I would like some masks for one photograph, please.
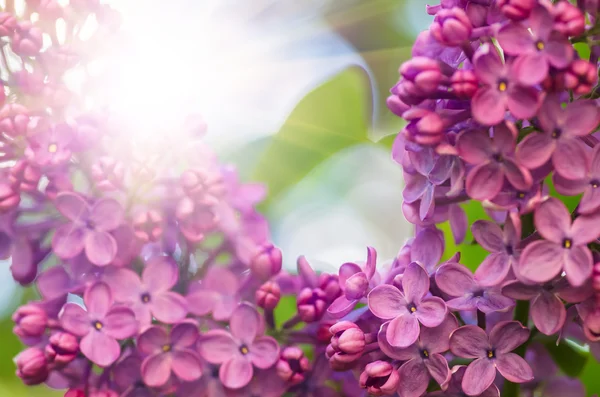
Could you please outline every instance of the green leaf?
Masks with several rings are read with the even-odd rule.
[[[547,349],[554,361],[559,367],[562,372],[571,377],[575,377],[579,376],[585,367],[589,357],[589,354],[584,351],[579,347],[572,343],[567,341],[563,341],[557,346],[555,340],[549,340],[544,343]]]
[[[299,103],[280,130],[273,138],[258,162],[252,179],[266,183],[270,194],[264,205],[275,198],[282,192],[299,181],[318,165],[335,153],[361,142],[367,141],[367,132],[370,115],[370,106],[364,99],[370,97],[369,81],[363,70],[358,68],[348,68],[310,93]]]
[[[281,329],[282,325],[287,321],[291,319],[296,313],[297,309],[296,297],[293,295],[286,295],[281,298],[277,306],[274,311],[274,314],[276,326],[277,329]]]

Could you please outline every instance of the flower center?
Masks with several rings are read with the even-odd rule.
[[[147,303],[149,302],[151,298],[149,293],[143,293],[141,296],[141,300],[143,303]]]
[[[595,179],[591,181],[590,184],[594,189],[599,187],[600,185],[600,181],[599,181]]]
[[[519,199],[521,199],[525,198],[526,194],[525,192],[517,191],[516,193],[516,197]]]
[[[172,348],[170,344],[166,344],[162,346],[162,351],[166,353],[171,351]]]
[[[239,349],[240,353],[243,355],[247,355],[249,352],[249,350],[247,346],[245,345],[241,345]]]
[[[562,132],[562,130],[558,127],[554,129],[551,135],[552,138],[557,139],[561,136]]]
[[[498,163],[502,163],[503,161],[503,157],[501,153],[495,153],[492,157],[494,161]]]
[[[568,238],[565,238],[563,241],[562,245],[564,249],[565,248],[570,249],[572,246],[572,240]]]
[[[58,145],[54,143],[51,143],[48,147],[48,152],[51,153],[56,153],[58,149]]]
[[[498,90],[501,92],[505,92],[507,90],[508,86],[507,82],[504,80],[500,80],[498,83]]]
[[[495,351],[493,350],[488,350],[487,352],[487,356],[490,360],[491,359],[495,358]]]
[[[424,349],[422,351],[421,349],[421,354],[422,358],[429,358],[430,354],[429,354],[428,350]]]
[[[417,310],[416,305],[412,303],[408,305],[408,308],[411,313],[415,313]]]
[[[514,254],[514,250],[512,246],[513,245],[506,245],[505,248],[506,253],[510,256],[512,256]]]
[[[99,331],[100,330],[103,328],[103,324],[99,321],[94,321],[92,324],[92,325],[95,329]]]
[[[543,42],[540,40],[538,40],[535,44],[536,49],[539,51],[540,51],[544,50],[545,46]]]

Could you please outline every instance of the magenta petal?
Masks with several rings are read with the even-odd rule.
[[[62,192],[57,195],[54,203],[59,212],[71,221],[75,221],[86,220],[89,215],[89,208],[85,200],[78,194],[70,192]]]
[[[492,361],[486,357],[487,358],[479,358],[468,365],[462,383],[463,390],[467,395],[474,396],[478,396],[492,385],[496,374],[496,370]]]
[[[444,353],[449,349],[450,341],[450,336],[454,330],[458,329],[458,322],[454,314],[448,313],[445,317],[444,321],[438,326],[433,328],[423,327],[420,332],[420,344],[427,349],[429,353]]]
[[[277,342],[274,338],[267,336],[263,336],[256,339],[250,347],[251,361],[257,368],[265,369],[269,368],[276,363],[279,357],[279,346]]]
[[[424,195],[426,191],[431,185],[428,179],[424,176],[420,174],[416,174],[414,175],[408,175],[405,179],[406,184],[402,193],[404,200],[408,203],[412,203],[418,200]]]
[[[539,205],[536,211],[534,220],[536,228],[541,235],[548,240],[561,245],[571,227],[571,217],[569,212],[565,205],[559,200],[555,198],[550,198]]]
[[[206,290],[199,290],[191,293],[186,296],[187,302],[187,306],[190,312],[191,313],[198,316],[203,316],[213,311],[217,301],[220,299],[220,295],[214,291]]]
[[[507,105],[508,109],[515,118],[523,119],[527,119],[535,116],[540,106],[538,92],[535,88],[521,86],[513,83],[512,89],[509,87],[510,94],[507,99]]]
[[[140,352],[145,355],[157,354],[162,352],[162,348],[170,343],[169,337],[165,329],[161,327],[157,326],[152,326],[142,333],[137,339],[137,347]]]
[[[376,269],[377,255],[377,251],[372,247],[367,247],[367,259],[365,265],[365,272],[369,280],[372,278],[375,273]]]
[[[198,326],[195,321],[191,320],[186,320],[177,324],[171,329],[170,339],[173,346],[179,349],[190,347],[194,345],[198,338],[199,334]]]
[[[577,217],[573,222],[570,232],[570,236],[572,236],[573,242],[572,240],[574,246],[582,245],[586,245],[598,239],[600,232],[600,214],[592,214],[590,215],[585,215]]]
[[[43,298],[48,299],[56,298],[70,292],[71,286],[71,278],[63,266],[55,266],[41,273],[36,280],[36,285],[38,290]]]
[[[504,353],[509,352],[526,342],[529,337],[530,333],[529,329],[517,321],[504,321],[496,324],[490,333],[489,337],[490,343],[497,353]]]
[[[113,236],[106,232],[91,231],[87,233],[85,240],[85,249],[86,255],[90,262],[98,266],[105,266],[111,263],[115,258],[117,251],[117,243]]]
[[[449,309],[456,311],[471,311],[477,309],[478,298],[474,297],[470,292],[469,294],[446,301],[446,304]]]
[[[507,54],[514,55],[521,55],[533,51],[534,47],[534,43],[531,34],[524,25],[517,23],[508,23],[500,29],[497,35],[497,39],[502,48]]]
[[[520,257],[518,267],[519,274],[533,282],[545,282],[550,280],[561,272],[564,260],[564,255],[562,247],[549,241],[542,240],[531,243],[525,248]]]
[[[466,180],[466,186],[467,194],[473,199],[482,201],[494,198],[501,190],[504,179],[504,173],[501,167],[496,163],[487,163],[481,164],[473,168],[469,173]]]
[[[455,330],[450,337],[450,349],[452,353],[459,357],[466,358],[477,358],[486,356],[487,351],[490,347],[489,341],[485,331],[478,327],[473,325],[466,325]]]
[[[134,271],[126,268],[115,268],[111,267],[104,272],[103,279],[110,287],[114,298],[116,302],[123,302],[136,303],[141,301],[141,294],[146,291],[141,290],[142,284],[140,278]]]
[[[583,214],[590,214],[595,211],[600,207],[600,189],[587,184],[586,188],[583,192],[583,195],[580,201],[579,212]]]
[[[488,161],[493,154],[492,141],[488,134],[481,131],[468,130],[459,135],[456,146],[460,156],[466,162],[477,165]]]
[[[297,260],[297,265],[298,273],[303,280],[306,285],[312,287],[316,287],[318,284],[318,277],[313,269],[304,256],[300,256]]]
[[[86,229],[76,226],[71,223],[58,227],[52,239],[52,247],[55,254],[63,259],[68,259],[73,258],[82,252],[85,244],[86,234]]]
[[[171,354],[167,353],[159,353],[148,357],[142,362],[141,373],[145,384],[151,387],[159,387],[165,385],[170,378],[173,361]]]
[[[592,273],[593,259],[590,250],[585,246],[578,246],[566,251],[564,267],[566,274],[566,276],[570,284],[577,287],[582,285],[591,277]]]
[[[505,253],[499,252],[497,253],[493,253],[487,256],[477,269],[475,273],[475,278],[480,285],[484,287],[498,285],[506,278],[510,270],[510,259]]]
[[[116,339],[121,340],[134,336],[138,332],[139,324],[132,310],[125,307],[116,307],[111,309],[102,322],[104,326],[103,331],[108,335]]]
[[[532,182],[532,177],[528,170],[524,167],[520,166],[510,159],[506,159],[504,163],[505,176],[509,183],[516,189],[522,191],[527,191],[531,188]]]
[[[203,334],[200,338],[197,345],[200,354],[207,362],[214,364],[221,364],[227,361],[235,355],[239,353],[237,344],[229,333],[223,330],[212,330]]]
[[[178,378],[184,381],[189,382],[199,379],[202,375],[202,365],[200,359],[197,354],[190,350],[175,350],[172,354],[172,371]]]
[[[80,306],[74,303],[66,303],[64,306],[60,315],[60,321],[63,328],[67,331],[77,336],[83,336],[92,330],[91,321],[86,311]]]
[[[239,356],[234,356],[232,359],[221,365],[219,372],[219,377],[224,386],[231,389],[238,389],[247,385],[253,377],[253,368],[250,362],[246,358]]]
[[[420,330],[417,318],[409,314],[405,314],[394,319],[389,322],[386,334],[387,341],[393,346],[403,348],[410,346],[418,339]]]
[[[417,306],[417,310],[414,314],[423,325],[427,327],[436,327],[441,324],[445,317],[447,312],[447,308],[445,303],[442,298],[436,297],[427,297],[421,301],[421,303]]]
[[[577,195],[583,192],[591,184],[587,178],[573,180],[562,177],[559,173],[553,173],[553,182],[556,189],[560,194],[572,196]]]
[[[514,353],[507,353],[498,356],[496,360],[496,367],[502,376],[506,379],[514,383],[524,383],[533,380],[533,371],[527,362],[521,357]]]
[[[403,275],[402,281],[402,285],[405,299],[409,302],[416,303],[425,297],[429,292],[430,282],[428,274],[422,266],[415,262],[411,262],[407,267]]]
[[[87,288],[84,294],[84,302],[91,318],[102,319],[108,312],[113,303],[112,293],[108,285],[103,282],[96,282],[96,283]]]
[[[485,83],[489,85],[497,84],[498,73],[504,69],[504,66],[500,57],[496,49],[493,45],[485,44],[479,48],[474,56],[473,61],[474,68],[478,78]],[[494,125],[498,123],[493,123]]]
[[[179,270],[176,262],[172,258],[163,256],[158,256],[149,260],[142,274],[142,280],[148,290],[155,294],[161,292],[170,290],[178,281]]]
[[[516,152],[516,157],[519,163],[520,164],[530,169],[538,168],[547,162],[551,158],[556,146],[555,142],[549,135],[541,133],[531,133],[522,140],[517,147]]]
[[[553,335],[561,329],[566,319],[566,311],[563,303],[556,295],[545,291],[543,291],[539,296],[534,299],[531,305],[531,315],[534,322],[539,331],[546,335]]]
[[[259,332],[260,317],[256,309],[252,306],[243,302],[236,309],[231,316],[230,321],[230,328],[232,335],[249,345],[255,339]]]
[[[474,280],[473,275],[470,270],[464,266],[457,264],[451,264],[442,265],[436,272],[435,278],[437,286],[445,293],[453,297],[458,297],[475,290],[479,287]]]
[[[519,56],[512,64],[512,70],[520,83],[526,86],[532,86],[540,83],[545,79],[548,74],[549,68],[548,62],[543,53],[537,52]]]
[[[341,265],[339,271],[339,282],[341,286],[345,286],[346,280],[355,274],[362,271],[361,267],[355,263],[349,262],[348,262]]]
[[[539,295],[541,290],[540,286],[536,285],[530,285],[524,284],[516,280],[514,280],[505,284],[502,288],[502,294],[508,297],[519,300],[530,300]]]
[[[425,365],[431,377],[441,386],[448,382],[450,378],[451,374],[450,370],[448,366],[448,361],[440,354],[431,354],[428,360],[424,360]]]
[[[570,179],[580,179],[585,178],[588,167],[586,153],[586,149],[581,142],[575,139],[570,139],[566,138],[558,141],[556,149],[552,157],[553,165],[558,173],[565,178]]]
[[[81,352],[89,359],[99,366],[106,367],[114,363],[120,357],[120,347],[118,342],[113,338],[100,331],[93,330],[81,339],[80,346]]]
[[[564,124],[570,135],[581,136],[587,135],[595,129],[600,121],[600,111],[597,105],[594,101],[584,100],[579,100],[568,104],[566,111],[566,119]]]
[[[488,289],[490,290],[485,291],[483,296],[479,298],[477,304],[477,308],[484,313],[488,314],[494,312],[501,311],[505,311],[510,308],[514,306],[515,302],[511,299],[502,295],[498,290]]]
[[[571,43],[563,35],[558,32],[553,32],[550,37],[545,46],[545,53],[549,63],[557,69],[562,69],[567,67],[573,58],[574,52]]]
[[[407,304],[406,300],[400,291],[395,286],[384,284],[376,287],[368,294],[368,306],[372,313],[377,317],[385,320],[393,318],[403,314],[408,313]]]
[[[116,200],[109,198],[104,198],[94,204],[90,211],[89,219],[94,225],[95,230],[100,231],[110,231],[115,229],[124,221],[124,209]]]
[[[505,117],[507,102],[507,97],[504,93],[500,93],[495,87],[485,86],[478,90],[472,100],[472,113],[475,120],[484,125],[495,125],[501,122]]]
[[[429,382],[429,374],[423,362],[418,359],[412,359],[403,364],[399,369],[400,381],[397,392],[400,397],[420,397],[426,392]]]
[[[387,339],[387,331],[389,323],[384,323],[380,328],[378,332],[378,343],[380,348],[384,354],[391,358],[403,361],[409,360],[413,358],[419,358],[420,356],[419,346],[416,343],[406,348],[400,348],[392,346]]]
[[[152,296],[151,305],[151,310],[155,318],[161,322],[168,324],[172,324],[182,320],[186,317],[188,311],[187,308],[187,302],[184,297],[174,292],[162,292],[161,294]]]
[[[485,220],[477,220],[472,225],[471,229],[473,236],[480,245],[489,252],[499,252],[504,250],[503,233],[502,229],[495,223]]]
[[[343,317],[351,312],[358,300],[349,300],[344,296],[340,296],[331,303],[327,310],[330,315],[335,318],[339,318]]]

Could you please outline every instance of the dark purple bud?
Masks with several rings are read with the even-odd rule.
[[[410,109],[410,106],[406,104],[396,95],[390,95],[386,100],[387,107],[391,111],[396,115],[402,118],[402,114],[409,109]]]
[[[41,30],[28,21],[24,21],[17,24],[16,28],[11,41],[11,48],[17,55],[29,57],[30,56],[36,56],[42,48],[43,42],[43,34]]]
[[[20,195],[16,188],[7,181],[0,181],[0,213],[7,212],[15,208],[19,205],[20,201]]]
[[[554,17],[554,30],[561,32],[564,36],[578,36],[584,33],[585,29],[585,17],[582,11],[576,6],[566,1],[558,1],[551,10]]]
[[[26,160],[20,160],[10,169],[9,180],[18,190],[29,191],[36,191],[41,176],[41,171]]]
[[[355,300],[361,299],[365,296],[368,289],[369,283],[367,276],[364,272],[358,272],[347,279],[345,285],[345,294],[348,299]]]
[[[431,35],[440,43],[449,46],[459,46],[469,40],[473,27],[469,18],[463,9],[456,7],[448,9],[442,9],[437,13],[433,23],[430,28]]]
[[[399,373],[389,362],[381,361],[376,361],[366,365],[365,370],[361,373],[359,381],[360,387],[366,389],[369,395],[377,396],[390,395],[395,394],[399,383]]]
[[[211,172],[203,170],[187,170],[181,175],[180,180],[183,189],[188,196],[200,202],[213,203],[224,195],[225,191],[225,185],[221,174],[216,172]]]
[[[598,82],[598,73],[595,65],[583,59],[575,59],[569,66],[565,73],[565,85],[567,89],[573,90],[575,94],[582,95],[591,92]]]
[[[146,211],[141,211],[134,215],[132,222],[134,230],[135,236],[143,242],[154,241],[158,240],[161,236],[163,232],[163,218],[160,212],[153,210]]]
[[[453,92],[460,98],[468,99],[473,97],[478,89],[479,83],[478,79],[476,75],[473,70],[458,70],[451,76],[451,87]]]
[[[443,139],[444,123],[441,117],[436,113],[427,109],[417,108],[413,108],[404,113],[403,117],[409,122],[405,129],[408,138],[413,141],[422,145],[433,146],[438,144]]]
[[[413,83],[415,88],[423,96],[431,95],[437,91],[439,85],[443,82],[445,77],[442,73],[439,63],[435,60],[425,57],[420,56],[411,59],[408,61],[402,64],[399,71],[403,78]]]
[[[341,352],[347,354],[358,354],[363,352],[366,345],[365,334],[356,324],[349,321],[342,321],[330,327],[330,331],[333,336],[331,340],[331,345],[336,352]]]
[[[308,359],[300,348],[294,346],[288,347],[282,350],[280,358],[276,365],[276,370],[279,377],[283,380],[290,383],[291,385],[295,385],[303,381],[304,381],[306,372],[310,370],[310,363]]]
[[[28,110],[24,106],[17,104],[5,104],[0,111],[0,133],[3,133],[11,137],[15,137],[25,135],[28,130],[28,125],[30,120]]]
[[[49,372],[46,358],[43,351],[39,348],[35,347],[31,347],[23,351],[15,357],[14,361],[17,367],[16,375],[27,385],[35,385],[43,383],[48,377]]]
[[[0,37],[11,36],[13,34],[17,24],[17,21],[13,13],[3,12],[0,15]]]
[[[520,21],[526,19],[530,16],[532,9],[538,4],[537,0],[497,0],[497,5],[500,9],[503,14],[508,18],[515,21]]]
[[[281,271],[282,265],[282,254],[280,249],[269,243],[268,243],[259,248],[258,252],[252,259],[250,263],[250,267],[252,274],[261,280],[267,280],[276,275]]]
[[[110,157],[104,156],[99,159],[91,168],[92,176],[98,188],[103,191],[112,191],[116,190],[122,186],[125,173],[124,167],[122,163]]]
[[[341,289],[339,283],[339,279],[338,275],[331,274],[327,273],[321,273],[319,276],[319,288],[324,291],[326,295],[329,302],[331,302],[341,295]]]
[[[79,344],[77,338],[72,334],[65,332],[57,332],[50,337],[49,343],[46,347],[46,356],[49,362],[62,367],[70,363],[76,358],[79,351]]]
[[[276,282],[268,281],[263,284],[260,287],[256,292],[255,295],[256,302],[258,306],[268,310],[272,310],[276,307],[279,302],[281,295],[281,291],[279,286]]]
[[[39,338],[45,333],[48,322],[48,316],[45,310],[43,310],[40,306],[33,304],[28,304],[18,308],[13,315],[12,319],[15,323],[13,331],[20,339],[25,340],[31,338]]]
[[[321,322],[318,327],[316,333],[316,337],[319,342],[323,344],[329,344],[331,340],[332,336],[330,329],[334,324],[335,323],[325,322]]]
[[[297,300],[297,306],[298,314],[301,320],[307,323],[314,322],[320,320],[326,311],[327,307],[327,295],[319,288],[312,289],[307,287],[300,291]]]

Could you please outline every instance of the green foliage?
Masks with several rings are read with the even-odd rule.
[[[571,377],[575,377],[579,376],[585,367],[589,357],[588,353],[575,346],[571,343],[567,341],[561,341],[561,343],[557,345],[555,340],[548,340],[545,344],[546,347],[551,356],[562,372]]]
[[[293,295],[285,295],[287,296],[282,296],[277,306],[274,311],[274,314],[276,326],[277,329],[280,329],[284,323],[292,318],[296,312],[296,297]]]

